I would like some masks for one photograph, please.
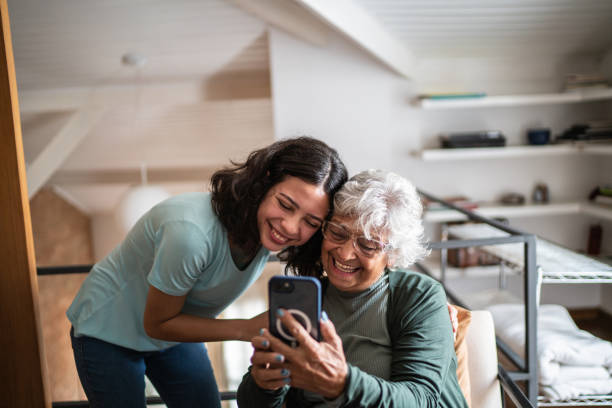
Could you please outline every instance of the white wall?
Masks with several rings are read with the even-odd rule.
[[[493,94],[503,92],[514,93],[558,90],[561,84],[560,61],[554,59],[533,61],[452,59],[424,61],[416,65],[415,80],[409,81],[399,77],[338,36],[332,37],[327,48],[319,48],[304,43],[280,31],[272,30],[270,38],[275,131],[278,138],[306,132],[327,141],[339,150],[352,172],[370,167],[390,168],[407,176],[419,186],[432,192],[445,195],[462,192],[476,199],[490,200],[509,190],[530,194],[536,182],[543,180],[547,182],[553,199],[583,197],[589,189],[587,181],[593,172],[587,159],[575,157],[540,159],[496,160],[450,163],[425,163],[410,156],[409,151],[437,146],[437,137],[441,132],[489,129],[500,129],[507,135],[509,145],[523,144],[525,129],[532,126],[547,126],[557,133],[573,122],[605,116],[605,104],[593,104],[450,110],[423,110],[412,107],[409,101],[420,91],[441,91],[445,83],[447,91],[485,90]]]
[[[402,124],[395,119],[401,115],[406,96],[410,88],[409,83],[383,69],[360,51],[342,41],[333,38],[329,47],[324,49],[304,43],[273,28],[269,34],[270,44],[274,125],[276,137],[280,138],[304,134],[308,134],[324,140],[338,149],[351,172],[368,167],[384,167],[393,155],[394,137],[402,133]]]
[[[529,197],[535,184],[540,181],[547,182],[552,200],[583,199],[599,180],[603,164],[585,156],[529,158],[451,162],[424,162],[412,157],[409,152],[427,147],[437,147],[437,135],[441,132],[498,129],[506,135],[509,145],[524,144],[525,130],[533,126],[551,127],[554,135],[573,123],[607,117],[609,106],[604,103],[506,108],[447,110],[422,110],[411,106],[410,101],[419,92],[434,92],[485,91],[492,94],[555,92],[561,88],[563,74],[579,67],[585,69],[594,66],[594,61],[587,59],[568,61],[552,58],[524,59],[444,59],[420,61],[415,68],[415,79],[410,81],[398,76],[370,58],[339,35],[331,37],[328,46],[321,48],[310,45],[273,28],[269,34],[273,94],[274,126],[277,138],[305,133],[323,139],[338,150],[352,172],[373,167],[390,169],[408,177],[420,188],[443,196],[461,193],[479,200],[492,200],[509,191],[519,192]],[[585,248],[586,232],[583,218],[577,216],[548,219],[532,219],[515,220],[519,227],[574,248]],[[600,287],[596,285],[579,289],[585,307],[600,299]],[[566,292],[557,297],[547,288],[543,294],[548,300],[562,303],[567,296]]]

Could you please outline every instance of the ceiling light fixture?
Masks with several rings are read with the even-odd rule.
[[[171,196],[165,189],[159,186],[152,186],[147,184],[147,170],[145,164],[141,164],[141,184],[129,189],[120,200],[115,212],[115,217],[119,227],[123,233],[127,233],[145,213],[157,204]]]
[[[115,211],[115,219],[121,231],[125,234],[131,229],[144,214],[157,204],[171,196],[165,189],[159,186],[152,186],[148,184],[146,164],[141,163],[140,168],[141,184],[130,188],[123,196],[120,200]],[[135,96],[134,101],[134,109],[132,115],[132,126],[131,133],[133,134],[138,131],[138,116],[140,113],[140,84],[141,68],[146,64],[147,60],[144,56],[133,52],[128,52],[121,57],[121,61],[123,65],[134,69]]]

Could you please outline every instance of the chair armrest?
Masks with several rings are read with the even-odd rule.
[[[523,392],[517,385],[510,377],[505,369],[498,363],[498,378],[500,381],[502,388],[503,394],[508,395],[515,405],[520,408],[535,408],[533,404],[529,400]]]

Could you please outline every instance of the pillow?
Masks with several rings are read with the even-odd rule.
[[[457,377],[462,391],[469,406],[471,406],[471,391],[468,364],[467,344],[465,340],[466,335],[471,319],[471,313],[470,311],[455,305],[451,305],[458,310],[457,316],[458,324],[456,332],[456,336],[454,345],[457,358]]]

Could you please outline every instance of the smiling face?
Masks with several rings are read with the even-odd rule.
[[[342,291],[349,292],[359,292],[368,288],[377,281],[384,272],[388,262],[388,255],[384,252],[380,252],[370,258],[363,255],[355,249],[352,238],[341,244],[335,243],[325,237],[322,244],[321,258],[322,264],[330,282],[333,286]],[[344,226],[352,232],[353,236],[363,236],[363,232],[352,229],[355,220],[351,218],[335,216],[331,218],[333,222]],[[372,237],[384,243],[384,237]]]
[[[329,210],[329,197],[320,186],[308,183],[296,177],[287,176],[283,181],[271,187],[260,204],[257,214],[257,222],[262,246],[271,251],[279,251],[289,246],[298,246],[307,242],[320,227]]]

